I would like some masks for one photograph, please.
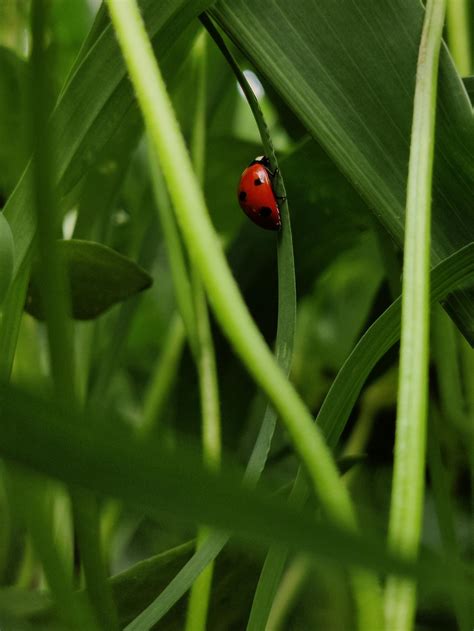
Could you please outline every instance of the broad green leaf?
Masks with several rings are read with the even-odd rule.
[[[212,14],[328,153],[368,203],[398,244],[402,244],[407,170],[417,54],[424,8],[417,0],[370,2],[304,0],[296,5],[282,0],[270,0],[264,3],[249,3],[244,0],[220,0],[212,10]],[[470,241],[474,230],[474,122],[471,105],[447,51],[443,49],[440,62],[439,107],[433,200],[432,259],[434,265]],[[449,299],[447,307],[468,339],[474,341],[474,294],[464,289]]]
[[[70,285],[72,317],[79,320],[94,319],[115,304],[124,300],[151,286],[153,280],[148,273],[136,263],[112,249],[99,243],[80,240],[61,240],[59,244],[59,254],[66,269]],[[40,295],[39,276],[33,266],[32,276],[25,306],[26,311],[38,319],[44,319]]]
[[[378,540],[372,535],[367,539],[347,533],[333,523],[315,521],[312,510],[293,510],[280,499],[272,497],[268,488],[252,489],[242,484],[242,472],[226,462],[219,473],[212,473],[203,465],[199,445],[181,443],[179,448],[167,448],[155,440],[141,439],[112,414],[95,414],[91,409],[80,415],[54,402],[31,394],[20,388],[3,385],[0,389],[0,401],[2,408],[2,440],[0,452],[4,458],[65,482],[121,499],[129,505],[152,516],[167,514],[182,520],[207,524],[217,529],[232,532],[240,538],[261,546],[270,543],[277,543],[294,550],[346,563],[411,575],[419,571],[429,583],[443,586],[442,574],[444,565],[439,559],[429,558],[419,569],[387,553],[383,539]]]
[[[302,552],[351,565],[355,564],[383,571],[415,573],[426,585],[449,591],[443,576],[449,569],[438,559],[424,554],[417,569],[387,554],[384,540],[373,535],[356,537],[342,531],[336,525],[316,521],[312,510],[296,510],[288,506],[284,500],[270,497],[267,489],[254,490],[242,485],[240,472],[225,464],[219,474],[214,474],[203,466],[199,448],[182,445],[176,449],[166,449],[156,441],[140,439],[111,414],[99,419],[91,410],[76,419],[71,411],[14,387],[1,386],[0,401],[2,408],[2,440],[0,452],[3,457],[75,485],[88,488],[97,493],[111,495],[152,516],[165,513],[187,521],[191,520],[234,533],[238,537],[259,545],[276,543],[297,552]],[[458,589],[470,589],[463,579]]]

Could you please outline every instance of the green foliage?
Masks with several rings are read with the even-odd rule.
[[[25,138],[21,136],[26,132],[24,126],[26,110],[26,63],[10,49],[0,48],[0,163],[2,167],[0,171],[0,193],[3,206],[7,197],[12,191],[20,174],[23,160],[25,156],[23,149]]]
[[[146,271],[134,262],[108,247],[101,244],[85,241],[73,239],[59,242],[58,252],[70,283],[71,305],[71,313],[73,318],[79,320],[86,320],[96,318],[112,306],[149,287],[152,283],[152,279]],[[26,311],[38,319],[44,319],[44,313],[41,304],[38,273],[33,265],[30,285],[25,306]]]
[[[8,223],[3,214],[0,214],[0,306],[4,299],[10,285],[13,273],[14,261],[14,245],[12,233]]]
[[[463,79],[463,80],[465,87],[470,98],[472,104],[474,105],[474,77],[467,77]]]
[[[274,88],[361,194],[399,245],[403,242],[404,210],[416,63],[423,13],[422,5],[417,2],[374,3],[369,0],[357,3],[308,0],[299,3],[298,10],[284,0],[274,0],[255,6],[242,0],[220,0],[212,10],[214,16],[260,72],[272,83]],[[440,64],[439,107],[433,191],[432,260],[437,262],[468,242],[474,225],[472,199],[474,192],[474,175],[471,167],[474,153],[474,121],[471,107],[458,75],[446,50],[442,50]],[[474,343],[474,303],[468,290],[453,297],[450,307],[465,335]]]
[[[31,73],[30,1],[10,0],[0,4],[0,293],[0,590],[0,627],[8,631],[63,631],[94,626],[88,605],[111,621],[115,605],[122,630],[184,629],[189,593],[200,574],[214,564],[207,619],[207,631],[372,628],[361,616],[377,613],[378,588],[390,577],[417,582],[416,615],[403,631],[473,627],[470,523],[474,408],[474,334],[474,153],[472,15],[468,1],[450,2],[440,59],[434,153],[429,301],[432,312],[426,470],[419,445],[401,467],[426,479],[425,503],[403,504],[409,529],[423,516],[419,557],[410,559],[387,545],[396,416],[397,382],[415,384],[397,358],[408,268],[403,269],[406,197],[417,61],[424,11],[420,1],[275,0],[259,3],[236,0],[137,0],[185,142],[176,153],[178,129],[166,123],[161,98],[148,98],[156,74],[141,63],[129,77],[127,69],[146,39],[143,35],[121,55],[133,24],[122,25],[120,44],[106,4],[129,8],[135,1],[55,0],[35,3],[35,12],[47,20],[42,72]],[[284,230],[277,235],[258,229],[240,210],[235,194],[241,172],[254,157],[264,153],[280,168],[274,187],[289,200],[281,203]],[[222,436],[221,470],[202,463],[201,400],[218,402]],[[196,328],[209,349],[213,347],[218,388],[206,386],[205,354],[196,352]],[[64,317],[68,299],[50,269],[69,279],[72,318]],[[196,36],[206,39],[206,64],[196,73]],[[158,171],[149,150],[158,130],[164,135]],[[29,135],[33,118],[42,141],[35,166]],[[196,128],[200,137],[199,185],[190,169],[187,150],[197,159]],[[55,312],[44,325],[40,297],[46,295]],[[209,322],[203,330],[204,299],[209,305]],[[38,268],[38,256],[58,267]],[[252,106],[237,90],[239,78]],[[426,136],[415,145],[426,149]]]

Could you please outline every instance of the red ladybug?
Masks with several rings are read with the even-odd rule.
[[[272,185],[272,181],[274,174],[271,172],[269,160],[265,156],[261,156],[254,159],[242,174],[238,189],[238,197],[240,206],[248,217],[255,223],[264,229],[273,230],[279,230],[281,227],[281,218],[276,196],[275,196]]]

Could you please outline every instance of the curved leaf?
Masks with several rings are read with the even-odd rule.
[[[4,301],[12,279],[15,253],[12,233],[9,225],[3,214],[0,212],[0,307]]]
[[[398,243],[403,244],[404,214],[407,170],[417,54],[424,9],[418,0],[384,0],[380,2],[343,0],[303,0],[297,4],[279,0],[270,0],[264,3],[250,3],[243,0],[220,0],[212,10],[212,14],[321,144],[361,194]],[[434,265],[470,241],[474,232],[474,118],[468,97],[447,50],[443,48],[441,55],[433,199],[432,260]],[[474,342],[474,292],[465,289],[451,298],[448,307],[467,338]]]
[[[149,515],[171,514],[181,520],[207,524],[217,529],[230,531],[241,538],[259,545],[277,543],[294,550],[342,562],[413,576],[417,571],[414,565],[387,553],[384,540],[353,535],[334,523],[316,521],[312,510],[296,510],[271,494],[268,489],[251,489],[242,484],[242,472],[226,462],[218,474],[204,467],[198,444],[186,445],[181,440],[180,447],[171,449],[150,438],[143,440],[111,413],[100,417],[91,410],[80,414],[59,404],[31,394],[17,387],[2,385],[0,389],[0,401],[2,412],[2,439],[0,450],[2,457],[70,484],[89,489],[97,493],[114,496]],[[418,570],[427,582],[448,589],[443,580],[443,563],[438,559],[430,558]]]
[[[363,386],[371,371],[387,351],[398,341],[400,334],[401,298],[398,298],[372,325],[361,338],[339,372],[326,397],[316,419],[320,425],[332,448],[336,446],[352,409]],[[431,277],[431,293],[430,298],[432,304],[444,299],[446,295],[456,287],[471,288],[474,284],[474,243],[470,243],[434,268]]]
[[[463,79],[464,84],[472,104],[474,107],[474,78],[472,75],[471,77],[467,77]]]
[[[70,284],[72,317],[79,320],[86,320],[96,318],[112,306],[151,286],[152,278],[146,271],[133,261],[110,248],[99,243],[79,240],[60,241],[58,254],[62,259]],[[33,267],[32,277],[26,299],[25,310],[38,319],[44,319],[39,286],[39,275]]]

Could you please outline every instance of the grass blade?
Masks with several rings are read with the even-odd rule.
[[[191,587],[209,564],[213,562],[225,546],[229,540],[229,534],[212,532],[191,558],[169,583],[159,596],[128,625],[124,631],[146,631],[158,622],[178,601]]]
[[[421,531],[424,492],[429,350],[429,308],[431,205],[438,65],[446,5],[445,0],[428,0],[419,52],[408,178],[402,296],[402,319],[399,380],[394,466],[389,527],[389,545],[397,552],[410,558],[416,558]],[[416,605],[416,588],[413,582],[390,578],[386,587],[385,602],[386,625],[388,629],[408,630],[412,628]]]
[[[469,432],[471,428],[465,416],[465,407],[459,358],[458,337],[459,333],[454,324],[438,304],[432,309],[431,328],[431,354],[436,368],[436,381],[439,389],[440,407],[444,417],[459,431]]]
[[[200,19],[221,51],[231,67],[252,111],[259,130],[265,153],[270,159],[273,172],[278,171],[280,175],[279,180],[280,192],[284,200],[281,206],[282,229],[278,236],[277,250],[278,272],[278,316],[275,349],[275,354],[277,361],[286,375],[290,372],[294,342],[296,319],[296,293],[294,259],[289,208],[283,178],[281,174],[270,134],[264,117],[254,93],[246,78],[225,43],[222,37],[207,14],[201,14]],[[251,454],[246,472],[246,480],[256,483],[262,472],[266,461],[275,427],[277,415],[273,407],[269,404],[266,409],[257,441]]]
[[[456,568],[460,566],[461,557],[453,516],[455,512],[448,488],[448,475],[442,459],[439,432],[440,416],[438,410],[431,405],[427,448],[429,469],[433,494],[435,502],[438,522],[442,540],[446,555],[453,560],[452,593],[453,606],[458,625],[460,631],[467,631],[472,628],[472,608],[469,603],[456,588]]]
[[[469,17],[470,11],[467,0],[447,0],[447,26],[448,38],[451,51],[458,70],[462,76],[466,76],[470,74],[471,62],[471,47],[469,27]]]
[[[269,488],[252,489],[242,484],[242,470],[227,463],[218,474],[203,467],[201,451],[196,443],[169,449],[156,440],[139,438],[121,419],[112,413],[98,415],[91,410],[78,414],[58,402],[47,401],[20,388],[12,386],[0,386],[0,400],[3,412],[0,451],[3,457],[69,484],[115,497],[151,516],[158,516],[167,513],[187,522],[204,523],[218,530],[230,532],[259,546],[277,543],[296,551],[338,560],[346,559],[350,563],[414,576],[415,566],[387,553],[385,543],[381,538],[356,536],[333,522],[315,522],[312,510],[296,510],[272,494]],[[443,586],[443,562],[428,555],[419,569],[429,585]],[[435,567],[438,574],[430,576]]]
[[[194,265],[191,272],[191,282],[196,330],[197,353],[195,358],[199,381],[203,459],[206,466],[213,470],[219,470],[221,459],[221,424],[219,390],[214,346],[205,292],[197,269]],[[206,153],[206,92],[207,41],[204,33],[200,33],[195,43],[193,52],[194,72],[196,83],[196,101],[191,141],[191,153],[194,168],[202,187],[204,177]],[[186,631],[205,631],[215,564],[212,561],[194,583],[190,594],[186,618]],[[199,527],[197,537],[197,549],[199,549],[207,539],[209,533],[206,528]]]
[[[372,370],[383,356],[397,341],[400,335],[401,298],[398,298],[373,324],[362,337],[340,370],[329,391],[315,421],[322,427],[331,447],[335,447],[364,383]],[[470,286],[474,275],[474,243],[471,243],[432,269],[431,292],[431,304],[443,300],[449,291],[461,285]]]
[[[71,308],[65,268],[61,263],[56,236],[60,223],[59,209],[54,191],[52,168],[54,149],[47,131],[47,97],[49,93],[46,72],[45,37],[48,12],[45,0],[37,0],[32,12],[31,102],[33,142],[33,173],[38,229],[39,272],[41,280],[42,302],[46,319],[51,370],[57,397],[74,407],[78,404],[74,371],[74,351],[72,322],[69,317]],[[81,553],[81,558],[91,601],[101,625],[112,630],[118,628],[118,620],[108,583],[99,539],[98,510],[94,499],[81,491],[72,490],[71,494],[76,532]]]
[[[185,330],[181,316],[176,312],[171,320],[166,336],[161,355],[157,360],[145,394],[143,412],[142,430],[146,433],[150,432],[158,426],[169,394],[176,377],[181,356],[184,347],[185,337]]]

